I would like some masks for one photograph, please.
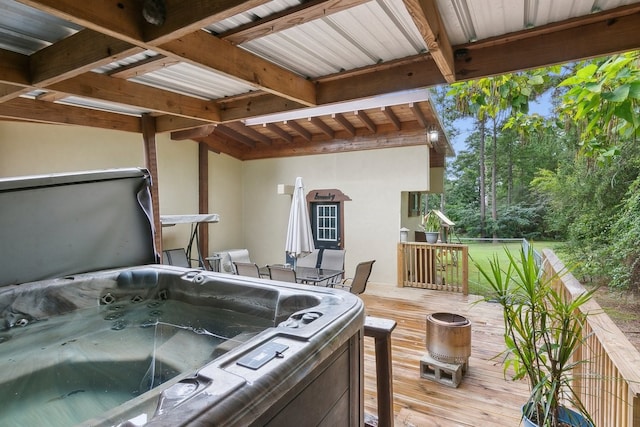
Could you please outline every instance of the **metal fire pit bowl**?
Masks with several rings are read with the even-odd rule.
[[[471,324],[469,320],[461,315],[451,313],[439,312],[428,315],[426,319],[426,346],[429,353],[432,358],[443,363],[462,364],[466,364],[471,353]]]

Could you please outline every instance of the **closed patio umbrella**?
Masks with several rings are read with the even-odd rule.
[[[301,255],[310,253],[315,249],[309,216],[306,205],[303,182],[301,177],[297,176],[292,201],[286,239],[285,250],[288,255],[294,258],[294,264]]]

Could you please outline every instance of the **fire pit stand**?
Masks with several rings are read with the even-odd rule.
[[[430,379],[443,384],[457,388],[468,368],[468,361],[471,351],[471,322],[461,315],[440,312],[428,315],[426,321],[426,346],[429,353],[420,360],[420,374],[422,378]]]

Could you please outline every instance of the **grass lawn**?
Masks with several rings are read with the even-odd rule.
[[[515,254],[520,250],[521,242],[481,243],[472,242],[470,243],[465,242],[469,247],[469,293],[471,294],[487,296],[490,291],[489,285],[481,275],[475,263],[481,265],[483,269],[489,270],[489,262],[494,256],[498,256],[499,261],[501,265],[507,265],[508,259],[505,252],[505,248]],[[540,251],[546,248],[555,249],[563,244],[562,242],[531,242],[535,250]]]

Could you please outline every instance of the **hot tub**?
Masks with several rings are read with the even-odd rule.
[[[158,259],[152,244],[141,244],[139,240],[153,236],[148,206],[148,176],[144,170],[89,173],[71,177],[36,177],[19,184],[16,180],[0,181],[0,205],[27,203],[31,205],[16,225],[20,209],[10,209],[0,233],[2,279],[0,290],[0,397],[0,419],[8,425],[96,426],[263,425],[360,425],[362,421],[362,344],[364,313],[361,299],[344,292],[153,264]],[[119,214],[133,212],[136,218],[104,223],[113,213],[102,212],[114,208],[104,199],[113,185],[124,188],[134,201],[115,203]],[[51,190],[67,198],[44,212],[38,201],[58,202],[46,194]],[[78,196],[99,204],[78,214],[73,206]],[[39,212],[30,227],[22,225],[28,212]],[[133,224],[136,233],[118,231],[120,224]],[[94,213],[103,221],[94,227],[86,216]],[[100,244],[86,242],[87,238],[100,237]],[[126,265],[129,259],[137,260],[139,265]],[[94,184],[105,190],[96,195]]]

